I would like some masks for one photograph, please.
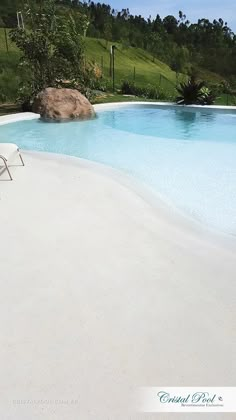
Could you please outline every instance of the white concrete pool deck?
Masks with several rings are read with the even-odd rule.
[[[235,315],[236,243],[234,239],[220,238],[175,215],[162,204],[154,206],[114,172],[80,159],[46,154],[24,152],[26,167],[16,166],[11,169],[15,181],[9,182],[6,173],[0,177],[1,250],[0,257],[1,302],[0,309],[1,336],[0,365],[0,418],[14,420],[63,420],[189,419],[197,416],[189,414],[132,414],[132,393],[140,386],[234,386],[236,374],[235,365]],[[201,414],[201,419],[233,419],[233,414],[210,414]]]

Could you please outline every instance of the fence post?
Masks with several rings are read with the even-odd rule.
[[[112,47],[111,45],[110,52],[110,78],[112,78]]]
[[[136,75],[136,68],[134,65],[134,68],[133,79],[135,83]]]
[[[103,76],[104,63],[103,56],[101,56],[101,70]]]
[[[112,47],[112,67],[113,73],[112,71],[113,77],[113,94],[115,91],[115,48],[116,48],[114,44]]]
[[[9,48],[8,44],[7,33],[6,28],[4,28],[5,39],[7,54],[9,52]]]

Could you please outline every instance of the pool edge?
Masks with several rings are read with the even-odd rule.
[[[93,105],[95,111],[103,110],[115,109],[124,107],[129,106],[150,106],[154,106],[166,108],[167,107],[172,107],[178,109],[193,109],[200,110],[204,109],[213,110],[221,110],[236,111],[236,106],[231,106],[209,105],[178,105],[173,102],[152,102],[140,101],[134,102],[131,101],[127,102],[118,102],[101,104],[97,104]],[[31,112],[21,112],[13,114],[0,116],[0,125],[5,125],[5,124],[17,122],[27,120],[39,119],[41,115]]]

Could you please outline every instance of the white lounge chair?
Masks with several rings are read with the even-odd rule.
[[[24,166],[24,162],[19,149],[17,145],[12,143],[0,143],[0,164],[1,166],[1,161],[3,161],[5,169],[6,169],[9,175],[11,181],[13,179],[10,172],[8,163],[9,161],[14,159],[15,155],[17,154],[20,159],[23,166]]]

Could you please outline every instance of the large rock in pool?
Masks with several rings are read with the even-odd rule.
[[[95,112],[93,107],[90,103],[87,98],[78,91],[77,90],[69,89],[46,88],[46,89],[40,92],[35,99],[33,105],[33,111],[40,114],[43,119],[49,121],[57,121],[81,119],[89,119],[95,117]]]

